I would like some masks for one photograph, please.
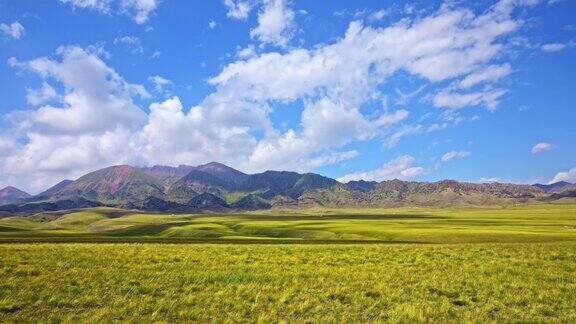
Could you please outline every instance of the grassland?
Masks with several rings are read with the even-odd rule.
[[[576,203],[557,203],[496,207],[447,209],[419,208],[377,209],[338,209],[278,210],[233,214],[146,214],[136,211],[127,211],[105,208],[66,212],[61,215],[47,217],[11,217],[0,219],[0,242],[21,241],[127,241],[190,242],[239,240],[243,241],[318,242],[322,241],[423,243],[539,242],[576,241]],[[50,221],[34,221],[34,219],[50,219]]]
[[[339,244],[312,245],[294,244],[259,245],[229,244],[0,244],[0,321],[48,322],[55,321],[73,322],[128,321],[136,322],[167,321],[276,322],[280,320],[303,322],[359,322],[372,321],[409,322],[419,321],[442,322],[512,321],[517,322],[576,322],[576,242],[563,243],[431,245],[413,244],[409,245]]]
[[[378,321],[403,322],[576,322],[576,203],[561,203],[498,207],[446,209],[407,208],[374,210],[342,209],[279,210],[237,214],[154,214],[103,208],[51,214],[11,217],[0,220],[0,271],[0,322],[154,322],[158,321],[233,322],[355,322]],[[61,242],[102,242],[98,243],[65,243]]]

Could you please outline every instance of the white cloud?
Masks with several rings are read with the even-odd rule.
[[[122,0],[121,5],[124,9],[133,12],[133,18],[136,23],[141,24],[146,23],[150,15],[157,7],[160,1],[161,0]]]
[[[413,98],[422,92],[427,86],[428,85],[424,85],[420,87],[411,92],[405,93],[399,89],[395,89],[397,96],[398,94],[398,98],[395,102],[399,105],[405,105],[409,103],[412,99]]]
[[[503,180],[501,178],[495,177],[492,177],[488,178],[481,178],[477,181],[480,183],[503,183]]]
[[[459,116],[443,116],[443,121],[439,123],[434,123],[429,126],[426,131],[428,133],[445,129],[452,126],[456,126],[460,124],[462,122],[463,118]],[[470,121],[476,121],[479,117],[477,116],[473,116]]]
[[[37,89],[31,89],[27,88],[26,91],[27,92],[26,99],[29,104],[36,106],[43,104],[59,97],[55,89],[46,82],[44,81],[41,88]]]
[[[541,142],[534,145],[531,150],[531,153],[534,154],[545,152],[552,150],[555,148],[555,145],[549,143],[543,142]]]
[[[368,18],[370,19],[368,20],[377,21],[381,20],[384,18],[389,14],[387,10],[382,9],[371,13]]]
[[[253,7],[253,1],[249,0],[224,0],[223,3],[228,9],[227,16],[231,18],[245,20],[248,16]]]
[[[542,51],[547,52],[557,52],[562,50],[566,48],[567,46],[566,44],[560,43],[549,43],[541,46]]]
[[[10,151],[15,148],[16,148],[16,144],[15,140],[6,134],[2,134],[2,136],[0,136],[0,158],[7,154]]]
[[[576,183],[576,167],[566,171],[562,172],[558,172],[549,183],[551,184],[556,182],[563,181],[574,183]]]
[[[124,159],[129,159],[132,155],[124,152],[130,148],[128,139],[133,131],[142,126],[146,121],[146,114],[131,101],[133,96],[147,96],[147,92],[141,86],[128,83],[112,69],[96,56],[78,47],[63,47],[58,50],[60,61],[43,57],[27,62],[19,62],[11,60],[13,65],[34,72],[44,79],[51,79],[61,83],[64,88],[61,106],[46,105],[34,110],[12,113],[10,119],[16,124],[15,135],[23,136],[27,139],[4,160],[1,173],[7,176],[13,183],[32,190],[41,188],[64,178],[70,178],[104,165],[120,162]]]
[[[391,148],[396,146],[402,138],[411,135],[419,133],[422,129],[422,125],[417,124],[419,125],[405,125],[401,127],[390,135],[385,138],[384,140],[384,144],[387,148]]]
[[[248,59],[253,57],[257,55],[254,45],[249,45],[247,47],[241,48],[240,48],[237,53],[238,58],[243,59]]]
[[[490,90],[468,93],[452,92],[444,90],[435,95],[433,99],[434,106],[454,109],[458,109],[470,106],[475,106],[484,105],[489,110],[493,110],[497,108],[500,98],[507,92],[502,89],[494,89]]]
[[[137,54],[142,54],[144,51],[141,41],[138,37],[132,36],[122,36],[124,37],[115,38],[114,40],[114,44],[121,44],[127,47],[132,53]]]
[[[1,23],[0,26],[0,32],[1,32],[12,38],[16,39],[20,39],[21,37],[25,35],[25,28],[19,22],[15,22],[10,24]]]
[[[380,182],[381,181],[398,178],[396,179],[406,180],[413,179],[425,173],[423,167],[413,166],[415,159],[409,155],[402,155],[384,164],[379,168],[374,170],[349,174],[338,178],[338,181],[345,183],[356,180],[376,181]]]
[[[494,65],[488,66],[484,69],[470,74],[463,79],[460,83],[460,87],[464,88],[468,88],[476,85],[483,82],[490,81],[495,81],[510,74],[511,68],[509,64],[504,64],[502,65]]]
[[[246,168],[253,170],[262,170],[271,167],[303,171],[310,169],[309,158],[317,159],[314,155],[333,147],[339,147],[352,141],[372,138],[382,128],[388,127],[404,119],[408,114],[404,111],[399,111],[388,114],[381,115],[377,120],[371,121],[365,118],[356,107],[349,107],[333,101],[328,98],[323,98],[317,101],[307,103],[302,114],[302,133],[297,133],[293,130],[289,130],[282,134],[271,133],[267,138],[259,142],[252,153]]]
[[[251,134],[251,129],[260,128],[266,121],[263,109],[260,115],[254,113],[259,107],[251,107],[243,105],[234,105],[224,102],[210,102],[210,109],[200,106],[193,107],[186,114],[178,97],[174,97],[161,103],[151,104],[149,118],[145,126],[134,136],[133,145],[139,158],[147,164],[159,163],[172,165],[184,163],[193,164],[216,160],[242,167],[240,161],[245,161],[258,142]]]
[[[465,158],[471,155],[472,154],[468,151],[449,151],[442,156],[441,161],[444,162],[448,162],[456,159],[460,159]]]
[[[153,75],[155,76],[151,76],[147,79],[154,84],[155,90],[159,93],[163,93],[165,87],[173,84],[172,81],[158,75]]]
[[[105,14],[110,14],[115,12],[119,12],[130,15],[137,24],[143,24],[147,22],[150,16],[157,8],[161,0],[60,0],[62,3],[71,5],[75,8],[88,9],[96,11]]]
[[[28,62],[8,61],[13,66],[31,70],[44,79],[59,82],[64,89],[61,104],[11,114],[15,133],[27,140],[11,151],[2,163],[1,178],[25,189],[37,188],[105,166],[122,163],[147,164],[197,164],[215,160],[230,164],[248,172],[256,172],[271,168],[304,171],[353,158],[358,153],[343,149],[346,144],[375,138],[392,143],[406,134],[420,131],[421,125],[401,125],[409,116],[407,109],[392,109],[383,106],[369,113],[360,108],[370,100],[383,97],[381,86],[397,73],[405,73],[428,83],[446,82],[456,84],[468,76],[495,65],[501,65],[504,36],[516,28],[517,22],[511,18],[505,7],[494,7],[479,15],[465,9],[446,9],[415,19],[405,19],[388,27],[376,28],[363,26],[360,22],[352,22],[343,37],[329,44],[287,50],[282,53],[252,53],[224,67],[219,74],[208,80],[215,90],[194,107],[186,110],[178,97],[150,105],[149,115],[134,103],[136,96],[149,96],[143,86],[129,83],[95,54],[77,47],[66,47],[58,50],[59,59],[42,57]],[[301,119],[297,129],[279,130],[270,117],[277,103],[288,103],[302,108]],[[389,167],[404,162],[405,167],[397,172],[398,177],[411,178],[423,173],[423,169],[405,156],[390,162]],[[495,99],[486,93],[478,101],[493,107]],[[374,176],[389,174],[384,170]],[[490,85],[492,80],[481,81]]]
[[[310,168],[314,168],[329,165],[335,164],[340,162],[352,159],[359,156],[359,152],[354,150],[349,151],[341,152],[336,152],[324,155],[318,156],[320,157],[313,158],[307,163]]]
[[[287,6],[288,5],[287,0],[264,0],[264,6],[258,15],[258,26],[250,31],[250,35],[263,43],[273,44],[282,47],[286,47],[293,33],[293,27],[294,13],[292,9]]]
[[[211,79],[211,83],[218,86],[222,92],[235,93],[243,97],[259,100],[265,99],[293,100],[304,95],[314,95],[325,90],[342,95],[365,98],[370,91],[375,91],[376,85],[385,82],[386,78],[400,70],[419,76],[431,82],[463,78],[471,74],[479,75],[484,70],[495,65],[490,62],[499,55],[503,46],[495,42],[517,27],[517,23],[499,11],[489,11],[483,15],[475,16],[468,10],[443,11],[415,21],[406,20],[387,28],[364,27],[359,21],[351,23],[344,37],[333,44],[318,47],[312,50],[296,49],[283,54],[275,53],[266,53],[248,60],[230,64],[217,76]],[[438,106],[454,108],[483,104],[493,110],[506,90],[494,89],[469,94],[441,92],[436,100]]]
[[[217,23],[213,20],[211,20],[208,24],[209,29],[214,29],[217,25]]]

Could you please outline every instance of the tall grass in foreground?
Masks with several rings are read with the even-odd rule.
[[[0,322],[25,321],[37,322],[60,321],[200,321],[320,321],[355,322],[372,321],[411,322],[415,321],[452,322],[473,321],[576,322],[576,242],[541,244],[388,245],[252,245],[90,244],[0,244]]]

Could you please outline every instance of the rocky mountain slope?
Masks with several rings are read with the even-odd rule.
[[[68,198],[80,197],[84,199],[110,205],[122,204],[129,202],[140,201],[150,197],[164,198],[164,187],[160,179],[148,175],[134,167],[126,165],[113,166],[90,173],[68,184],[59,190],[50,195],[50,200],[60,200]]]

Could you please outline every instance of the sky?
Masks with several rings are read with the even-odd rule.
[[[0,0],[0,187],[12,185],[35,194],[64,179],[74,179],[90,171],[112,165],[197,165],[216,160],[248,173],[277,169],[319,173],[345,182],[359,179],[379,181],[396,178],[419,181],[456,180],[478,182],[548,183],[562,180],[576,182],[576,14],[575,0],[419,1],[336,0],[332,1],[274,0],[212,0],[208,1],[144,0]]]

